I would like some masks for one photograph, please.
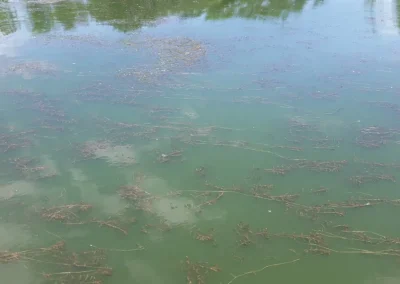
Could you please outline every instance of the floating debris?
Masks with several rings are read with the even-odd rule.
[[[133,150],[131,145],[111,145],[111,143],[107,141],[89,141],[84,143],[80,151],[84,158],[85,159],[105,159],[109,164],[117,166],[128,166],[133,165],[137,163],[136,156],[135,152]]]
[[[31,79],[37,76],[41,76],[45,75],[47,76],[51,75],[51,76],[55,75],[58,70],[58,68],[54,65],[45,61],[26,61],[28,62],[23,62],[14,64],[10,66],[9,66],[5,72],[5,74],[9,74],[21,76],[25,79]]]
[[[150,53],[156,57],[156,61],[153,65],[137,67],[120,70],[117,75],[124,78],[133,77],[142,82],[156,84],[165,76],[167,77],[183,70],[185,70],[199,64],[205,60],[207,49],[205,44],[199,41],[192,39],[183,37],[171,38],[162,38],[148,37],[144,39],[142,38],[137,40],[133,39],[123,41],[123,44],[132,48],[144,50]]]

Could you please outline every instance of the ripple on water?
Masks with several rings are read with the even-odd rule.
[[[196,222],[196,217],[193,211],[188,208],[193,207],[193,201],[189,198],[178,196],[169,196],[167,195],[173,191],[168,185],[165,180],[155,177],[147,177],[142,184],[143,189],[153,195],[161,196],[161,198],[156,199],[153,203],[153,209],[156,214],[161,217],[167,222],[171,224],[192,223]]]
[[[15,75],[20,76],[25,79],[32,79],[38,76],[44,76],[55,75],[57,68],[56,66],[52,64],[45,61],[22,61],[24,62],[19,62],[11,65],[3,71],[3,75]]]
[[[5,223],[0,223],[0,251],[7,250],[11,250],[16,247],[24,247],[29,244],[32,240],[32,235],[30,231],[24,226],[15,224]]]
[[[28,230],[26,226],[22,225],[13,224],[7,223],[0,223],[0,251],[17,251],[22,250],[28,246],[32,243],[33,239],[32,233]],[[23,284],[35,283],[34,280],[35,276],[34,273],[28,266],[21,262],[14,263],[10,263],[6,265],[1,265],[0,267],[1,283],[14,284],[18,284],[25,283]]]
[[[126,262],[126,266],[128,269],[133,280],[134,279],[134,283],[153,283],[151,284],[165,283],[157,273],[157,271],[149,265],[140,260],[131,260]]]
[[[44,168],[44,170],[40,172],[40,176],[43,177],[48,177],[58,175],[60,174],[60,172],[57,165],[55,161],[51,159],[49,155],[42,155],[40,158],[40,162],[41,164]]]
[[[96,158],[100,158],[106,160],[110,165],[119,166],[127,166],[132,165],[137,163],[137,155],[135,150],[134,150],[132,145],[112,145],[107,142],[103,142],[89,141],[85,143],[83,150],[84,152],[89,154]]]
[[[26,265],[22,263],[11,263],[6,265],[0,266],[0,274],[2,279],[2,283],[13,284],[21,284],[23,283],[25,284],[38,283],[34,280],[36,277],[33,271]]]
[[[199,117],[198,113],[191,107],[189,106],[187,106],[182,108],[182,115],[192,120],[198,119]]]
[[[92,205],[102,213],[109,217],[110,216],[116,215],[120,213],[127,207],[128,203],[120,197],[117,193],[109,195],[105,194],[101,194],[96,184],[89,182],[76,182],[72,184],[79,188],[81,192],[81,201]]]
[[[25,181],[24,180],[20,180],[9,184],[4,185],[0,185],[0,198],[7,199],[11,198],[15,196],[31,195],[35,193],[36,192],[36,188],[34,183]]]
[[[85,174],[82,169],[76,168],[70,168],[69,171],[71,175],[73,181],[79,182],[83,182],[88,181],[88,177]]]

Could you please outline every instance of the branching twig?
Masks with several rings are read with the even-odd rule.
[[[237,279],[244,276],[251,274],[255,274],[261,272],[266,269],[269,268],[284,265],[294,263],[300,260],[301,259],[297,259],[290,261],[286,262],[273,264],[265,266],[263,268],[256,270],[249,271],[239,275],[233,275],[233,279],[232,279],[226,284],[230,284],[233,282]]]

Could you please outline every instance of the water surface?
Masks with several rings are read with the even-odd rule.
[[[399,282],[400,232],[398,218],[400,198],[397,186],[400,166],[400,87],[397,71],[400,66],[400,4],[393,0],[360,1],[255,0],[229,1],[113,1],[99,0],[77,1],[38,0],[34,1],[1,1],[0,6],[0,271],[4,283],[192,283],[395,283]]]

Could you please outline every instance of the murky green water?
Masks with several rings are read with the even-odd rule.
[[[15,284],[38,283],[175,283],[353,283],[392,283],[399,283],[400,231],[399,225],[400,195],[397,184],[400,177],[400,86],[397,72],[400,66],[400,4],[393,0],[360,1],[252,0],[232,1],[110,1],[102,0],[72,1],[1,1],[0,9],[0,283]]]

